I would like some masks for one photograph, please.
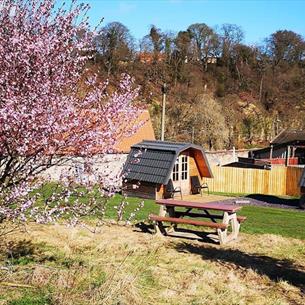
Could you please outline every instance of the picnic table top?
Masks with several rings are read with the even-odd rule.
[[[189,208],[217,210],[222,211],[234,213],[242,208],[241,206],[238,206],[221,203],[207,203],[195,202],[179,200],[167,199],[159,199],[161,200],[156,200],[156,203],[162,205],[178,207],[182,207]]]

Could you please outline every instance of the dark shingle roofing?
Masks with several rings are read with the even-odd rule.
[[[271,144],[281,144],[293,142],[298,141],[305,141],[305,131],[297,130],[292,130],[286,129],[279,133],[271,142]]]
[[[192,148],[200,151],[208,167],[208,163],[203,150],[200,146],[189,143],[183,143],[160,141],[144,141],[132,146],[124,167],[123,172],[125,178],[132,180],[142,181],[159,184],[167,184],[171,174],[173,167],[178,156],[181,152],[187,149]]]
[[[300,187],[304,187],[305,189],[305,168],[304,168],[301,178],[299,184]]]

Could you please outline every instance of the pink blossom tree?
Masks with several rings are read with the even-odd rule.
[[[132,78],[124,74],[116,92],[107,95],[107,82],[102,82],[85,67],[91,57],[95,32],[90,30],[87,17],[88,5],[77,4],[75,0],[67,11],[64,6],[55,10],[55,0],[2,0],[0,6],[0,193],[0,208],[3,214],[19,214],[33,204],[34,198],[27,195],[33,190],[35,178],[40,172],[62,160],[59,156],[79,155],[84,156],[111,151],[118,140],[122,137],[133,133],[135,128],[121,123],[133,120],[137,114],[137,108],[131,103],[137,96],[138,90],[133,88]],[[18,208],[8,209],[9,204],[19,202],[20,198],[27,198],[20,201]]]

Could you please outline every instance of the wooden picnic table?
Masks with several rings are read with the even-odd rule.
[[[242,207],[240,206],[232,205],[221,203],[207,203],[195,202],[179,200],[167,199],[162,199],[156,201],[157,204],[162,205],[168,207],[182,207],[198,209],[204,210],[205,209],[210,210],[225,211],[223,212],[235,213],[241,209]]]
[[[216,229],[220,245],[234,239],[237,239],[240,227],[240,223],[247,219],[244,217],[237,217],[237,212],[242,208],[239,206],[221,203],[206,203],[169,199],[162,199],[155,202],[160,205],[160,210],[159,215],[150,215],[150,219],[154,221],[156,233],[162,233],[166,235],[169,231],[164,228],[163,222],[168,222],[172,224],[169,230],[175,230],[178,224],[187,224],[197,226],[204,226]],[[194,219],[201,217],[206,218],[210,221],[203,221]],[[217,213],[213,215],[213,211],[217,211]],[[231,231],[227,230],[231,227]],[[188,219],[183,218],[188,216]],[[193,212],[194,209],[198,211]],[[216,220],[222,220],[219,222]]]

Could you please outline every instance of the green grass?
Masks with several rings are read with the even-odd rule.
[[[210,191],[209,193],[215,195],[225,196],[230,197],[247,197],[245,196],[249,195],[251,194],[241,193],[229,193],[225,192],[227,193],[221,192],[214,192]]]
[[[148,219],[148,215],[151,213],[158,213],[159,211],[159,207],[155,202],[154,200],[130,197],[125,200],[129,203],[125,207],[123,215],[123,220],[127,220],[132,212],[135,210],[141,201],[144,201],[144,207],[139,210],[136,214],[135,216],[135,220],[140,221],[142,221]],[[123,200],[123,196],[117,194],[109,200],[106,211],[105,216],[106,218],[115,219],[117,216],[117,209],[114,207],[118,207],[122,200]]]
[[[252,195],[254,194],[246,193],[236,193],[218,192],[211,192],[210,190],[210,194],[223,196],[232,197],[247,197]],[[280,199],[284,199],[288,200],[299,199],[299,196],[273,196]],[[255,194],[258,195],[262,195],[260,194]]]
[[[303,212],[287,209],[252,206],[244,206],[239,214],[247,217],[247,220],[241,225],[241,231],[252,234],[274,234],[301,239],[305,239],[305,231],[304,227],[305,221],[305,213]],[[135,217],[130,220],[135,221],[147,221],[149,213],[153,213],[155,214],[159,212],[159,206],[152,200],[130,197],[125,200],[129,203],[124,207],[123,220],[127,220],[137,207],[141,201],[144,201],[144,207],[137,211]],[[117,219],[117,209],[124,197],[118,194],[108,200],[105,216],[106,219]],[[229,196],[244,196],[247,194],[234,194],[214,193],[218,195]],[[53,185],[47,185],[44,191],[49,195],[52,191]],[[277,197],[283,199],[291,200],[294,198]],[[81,200],[85,202],[89,199],[85,197]]]
[[[8,305],[50,305],[54,304],[49,294],[47,292],[47,294],[40,292],[36,292],[36,293],[29,291],[22,295],[21,297],[8,302]]]
[[[159,208],[154,202],[154,200],[144,200],[140,198],[129,198],[126,200],[126,204],[123,210],[123,220],[127,220],[134,211],[143,200],[144,202],[144,208],[140,209],[136,214],[136,220],[143,220],[147,219],[149,212],[154,213],[158,213]],[[124,197],[118,194],[109,199],[106,203],[105,218],[110,219],[117,219],[117,209],[121,203],[124,199]],[[37,206],[42,206],[45,199],[50,197],[54,193],[60,192],[63,189],[55,183],[47,183],[42,188],[34,192],[39,192],[41,195],[36,202]],[[80,203],[87,203],[89,197],[87,194],[83,196],[77,195],[79,196],[73,195],[69,198],[69,203],[72,204],[77,197]],[[105,202],[105,198],[100,196],[97,190],[94,194],[99,202]],[[74,191],[76,193],[84,192],[86,189],[79,187],[81,188],[75,188]]]
[[[303,212],[287,209],[252,206],[244,206],[239,214],[247,217],[247,220],[242,224],[241,229],[242,232],[253,234],[274,234],[301,239],[305,239],[305,231],[304,227],[305,221],[305,212]],[[140,221],[148,219],[148,215],[151,213],[158,213],[160,207],[152,200],[145,200],[144,206],[135,217],[135,220]],[[116,211],[113,207],[118,204],[122,198],[120,195],[117,195],[111,199],[108,206],[106,217],[110,218],[114,218],[116,214]],[[127,198],[129,204],[125,212],[125,219],[142,199],[138,198]]]
[[[287,237],[297,238],[301,239],[305,239],[305,231],[304,227],[305,221],[305,212],[303,212],[286,209],[263,207],[250,206],[246,206],[241,209],[240,215],[247,216],[247,220],[243,223],[241,227],[243,232],[254,234],[263,234],[267,233],[281,235]]]

